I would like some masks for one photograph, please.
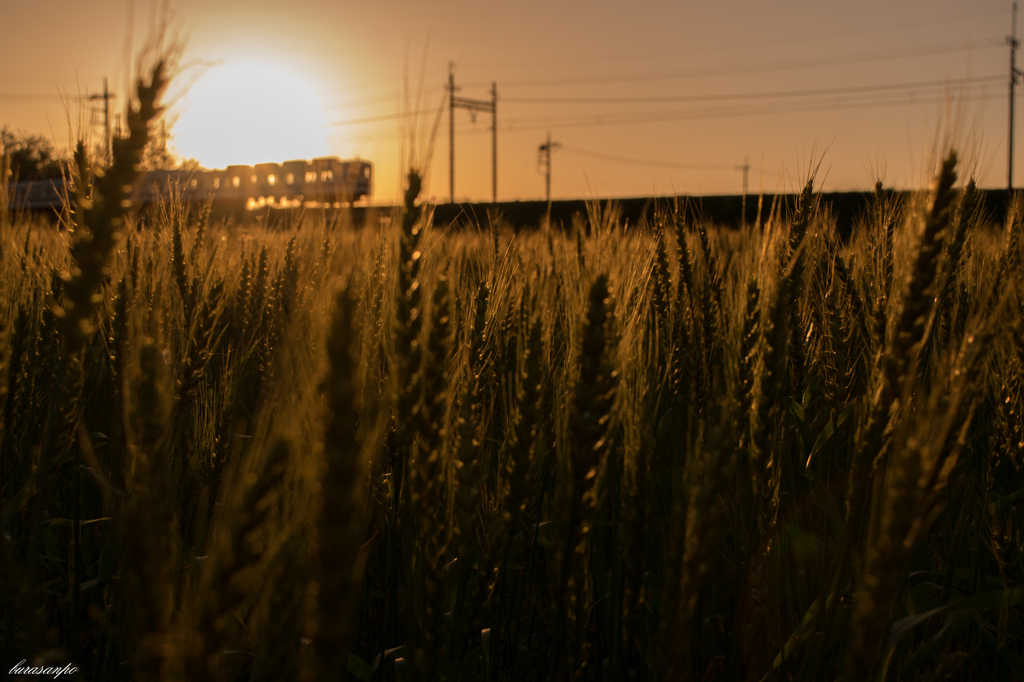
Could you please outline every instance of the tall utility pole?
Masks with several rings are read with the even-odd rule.
[[[491,105],[492,119],[492,202],[497,204],[497,164],[496,160],[497,156],[497,118],[496,114],[497,104],[497,93],[496,82],[492,82],[492,87],[491,91],[492,99]]]
[[[547,207],[547,218],[548,224],[550,224],[551,204],[551,151],[560,147],[560,143],[551,141],[550,131],[547,135],[547,142],[539,146],[539,152],[541,160],[545,167],[545,187]]]
[[[455,93],[459,88],[456,87],[454,81],[454,63],[449,61],[449,79],[448,83],[449,101],[450,109],[449,114],[449,159],[450,203],[454,204],[454,125]]]
[[[111,142],[110,135],[111,131],[110,122],[110,112],[109,103],[110,99],[115,98],[116,94],[108,92],[108,79],[104,77],[103,94],[89,95],[89,100],[103,100],[104,147],[106,156],[106,161],[110,162],[111,156]]]
[[[741,224],[746,225],[746,214],[745,207],[748,190],[749,158],[745,158],[744,165],[734,167],[742,172],[742,184],[741,217]]]
[[[1013,187],[1014,143],[1014,111],[1015,89],[1018,79],[1024,72],[1017,69],[1015,63],[1016,53],[1019,43],[1016,37],[1016,25],[1017,3],[1015,0],[1012,11],[1012,34],[1005,39],[1010,48],[1010,73],[1009,90],[1008,155],[1008,189],[1012,191]]]
[[[497,195],[497,93],[496,82],[492,82],[491,95],[491,101],[457,97],[454,93],[461,89],[455,85],[454,76],[454,64],[449,62],[449,78],[447,87],[449,92],[449,158],[450,202],[454,203],[455,194],[454,189],[454,113],[456,108],[462,108],[470,111],[474,121],[476,112],[492,113],[492,201],[496,203]]]

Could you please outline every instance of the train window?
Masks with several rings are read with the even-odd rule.
[[[294,174],[292,173],[287,173],[285,177],[285,182],[289,185],[293,185],[294,183]]]
[[[220,187],[220,177],[214,177],[213,180],[213,188],[215,189],[219,189]]]
[[[329,182],[333,181],[333,174],[331,170],[321,171],[321,182]]]
[[[275,185],[277,179],[275,174],[269,174],[267,177],[267,183],[270,185]]]
[[[363,173],[365,178],[369,179],[370,177],[370,169],[369,167],[365,167]]]
[[[316,183],[316,175],[315,171],[305,172],[305,183]]]
[[[234,176],[232,179],[232,186],[236,188],[240,186],[241,180],[242,179],[238,176]]]

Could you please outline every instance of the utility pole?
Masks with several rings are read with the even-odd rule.
[[[742,189],[741,212],[741,225],[746,225],[746,213],[745,208],[748,191],[749,158],[745,157],[744,164],[735,168],[742,171]]]
[[[550,219],[552,203],[551,202],[551,154],[552,150],[561,147],[560,143],[551,141],[550,131],[547,135],[547,142],[539,146],[539,153],[541,157],[541,161],[545,167],[545,187],[547,207],[547,223],[550,227]]]
[[[104,135],[106,155],[108,164],[112,158],[111,150],[110,129],[109,101],[110,97],[108,89],[108,79],[104,76],[104,89],[103,93],[104,105]]]
[[[492,203],[497,203],[497,112],[497,93],[496,82],[492,82],[492,87],[491,91],[492,99],[491,107],[492,115]]]
[[[1009,93],[1008,150],[1008,190],[1013,191],[1014,142],[1014,122],[1015,88],[1018,79],[1024,72],[1017,69],[1015,64],[1016,52],[1019,45],[1016,35],[1017,2],[1015,0],[1012,7],[1012,34],[1005,39],[1010,48],[1010,70]]]
[[[449,113],[449,144],[450,152],[449,156],[450,184],[450,203],[454,204],[454,127],[455,93],[457,89],[454,83],[454,63],[449,61],[449,77],[448,86],[450,110]]]
[[[108,79],[104,76],[103,94],[89,95],[88,100],[103,100],[103,117],[105,160],[109,163],[111,158],[110,119],[110,114],[109,105],[110,99],[115,98],[116,94],[109,92],[108,87]]]
[[[455,198],[454,187],[454,112],[456,108],[461,108],[469,111],[474,122],[476,113],[480,112],[492,114],[492,201],[496,202],[497,196],[497,93],[496,82],[492,82],[491,97],[490,101],[458,97],[454,93],[461,89],[455,85],[454,76],[454,64],[449,62],[449,78],[447,87],[449,92],[449,162],[450,200],[453,204]]]

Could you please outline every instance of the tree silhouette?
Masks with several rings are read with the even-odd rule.
[[[49,140],[43,136],[26,134],[14,131],[7,125],[0,129],[0,154],[7,156],[7,166],[11,181],[33,181],[61,177],[63,159]]]

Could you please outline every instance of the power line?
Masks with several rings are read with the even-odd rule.
[[[638,114],[626,114],[619,116],[603,116],[571,119],[558,123],[561,129],[572,128],[596,127],[637,123],[650,123],[744,117],[764,115],[853,110],[907,106],[924,103],[919,98],[890,99],[836,104],[804,104],[774,108],[754,108],[736,107],[728,109],[670,112],[649,112]],[[518,126],[514,120],[501,130],[515,132],[541,130],[551,126],[552,119],[520,119]],[[1002,98],[997,92],[970,98],[975,101],[984,101]],[[469,135],[475,131],[466,131]]]
[[[689,170],[723,170],[742,171],[742,177],[743,215],[745,215],[746,198],[748,187],[749,161],[745,159],[743,164],[691,164],[667,162],[605,154],[577,148],[558,145],[563,149],[571,153],[619,163],[638,165],[646,167],[662,167]],[[548,172],[550,178],[550,152],[548,152]]]
[[[1001,75],[947,80],[923,81],[898,83],[873,86],[858,86],[842,88],[835,88],[771,91],[709,95],[638,97],[541,98],[503,98],[503,102],[521,104],[602,104],[698,102],[725,101],[782,98],[879,92],[914,89],[929,89],[1002,81],[1006,77]]]
[[[558,99],[503,98],[502,102],[519,104],[562,103],[623,103],[648,103],[738,101],[808,97],[824,97],[842,95],[898,92],[902,98],[921,96],[925,93],[906,93],[907,90],[932,90],[942,88],[982,85],[1002,81],[1005,76],[984,76],[951,80],[923,81],[843,88],[812,89],[785,91],[770,91],[672,97],[600,98]],[[418,117],[433,112],[426,110],[405,112],[331,122],[327,125],[336,126],[355,125]],[[555,118],[509,119],[513,124],[527,122],[559,123],[579,120],[578,114]],[[656,116],[660,114],[674,114],[683,112],[668,112],[651,111],[617,114],[612,116]],[[606,116],[594,116],[601,119]]]
[[[0,101],[27,102],[72,101],[84,101],[90,99],[90,95],[78,95],[74,96],[68,95],[52,95],[21,93],[0,93]]]
[[[918,81],[876,85],[839,88],[763,91],[709,95],[610,97],[568,97],[564,98],[536,97],[503,97],[502,102],[516,104],[609,104],[701,102],[799,97],[819,95],[851,94],[913,89],[928,89],[998,82],[1006,77],[1001,75],[994,75],[946,80]],[[430,111],[425,110],[417,112],[410,112],[367,117],[336,122],[329,125],[346,125],[417,116]],[[353,108],[391,101],[395,98],[381,98],[377,100],[368,100],[357,103],[345,103],[345,108]]]
[[[538,59],[477,63],[478,68],[496,69],[540,65],[548,69],[553,64],[584,64],[608,61],[619,62],[634,59],[661,59],[694,54],[705,54],[721,52],[734,52],[738,49],[758,48],[802,43],[891,32],[911,28],[924,27],[970,19],[975,20],[1001,14],[1004,10],[995,9],[982,12],[972,12],[920,21],[895,24],[830,33],[806,34],[738,44],[726,44],[719,48],[707,49],[672,50],[642,53],[613,53],[603,50],[600,56],[565,59]],[[391,78],[377,78],[370,81],[357,82],[341,87],[332,87],[329,92],[342,92],[346,96],[361,92],[370,92],[388,89],[389,94],[379,96],[369,95],[355,102],[345,102],[350,107],[393,102],[397,96],[392,90],[401,86],[404,78],[398,76]],[[429,78],[446,76],[446,68],[439,66],[425,70]],[[468,83],[466,87],[490,87],[490,81]],[[1000,37],[998,45],[1003,45]]]
[[[565,129],[649,123],[701,120],[720,118],[737,118],[766,115],[855,110],[919,105],[927,103],[920,99],[905,98],[834,104],[803,104],[778,108],[753,108],[739,107],[677,112],[649,112],[618,117],[601,116],[571,119],[557,122],[560,129]],[[516,119],[498,129],[502,132],[522,132],[542,130],[552,126],[552,118],[539,119]],[[973,101],[986,101],[1003,98],[1000,93],[989,93],[969,98]],[[399,139],[393,134],[367,135],[364,139],[385,140]],[[470,129],[463,132],[467,135],[491,133],[490,129]]]
[[[943,44],[921,48],[898,49],[885,52],[875,51],[854,53],[814,59],[812,63],[800,58],[755,66],[739,65],[701,70],[695,69],[655,73],[625,73],[605,78],[559,79],[536,81],[512,81],[509,86],[530,86],[577,85],[676,79],[704,75],[721,75],[810,68],[821,66],[914,57],[930,54],[968,50],[978,47],[994,47],[998,45],[992,39],[955,45]],[[952,81],[925,81],[850,88],[741,93],[721,95],[691,96],[561,98],[504,97],[503,102],[520,104],[535,103],[596,104],[720,101],[820,95],[865,93],[912,88],[918,89],[954,85],[969,85],[989,82],[997,77],[982,77],[957,79]],[[416,116],[426,112],[405,113],[366,117],[335,122],[330,124],[340,126],[387,121]]]
[[[621,163],[626,163],[647,166],[685,169],[734,170],[741,167],[734,164],[690,164],[659,161],[611,155],[581,149],[565,145],[561,145],[562,150],[579,155]]]
[[[957,44],[942,43],[911,48],[897,48],[886,52],[874,51],[856,52],[816,58],[810,62],[800,57],[752,67],[748,64],[735,64],[708,70],[686,70],[682,72],[647,72],[619,74],[606,81],[601,80],[568,78],[536,81],[522,80],[509,82],[508,86],[557,85],[571,85],[606,82],[629,82],[637,80],[654,80],[703,75],[721,75],[778,70],[811,68],[816,66],[873,61],[889,58],[905,58],[937,53],[962,51],[982,47],[1002,46],[1002,39],[993,37],[980,41],[967,41]],[[354,101],[345,103],[347,107],[356,107],[389,102],[395,99],[395,93],[378,96],[369,95]],[[348,96],[356,92],[377,90],[399,82],[396,78],[383,84],[379,81],[370,84],[350,86],[343,90]],[[890,30],[897,26],[888,26],[884,29],[832,34],[832,38]],[[899,26],[921,26],[967,18],[967,15],[941,20]],[[794,40],[785,40],[749,44],[744,46],[764,46],[779,43],[792,44]],[[696,51],[662,53],[660,57],[692,53]],[[491,83],[469,83],[467,87],[486,87]],[[595,63],[603,60],[587,59],[583,60],[571,60],[585,63]],[[527,65],[535,62],[511,62],[504,65]],[[620,55],[608,58],[618,61],[631,57]],[[429,69],[429,73],[441,72],[441,69]],[[969,16],[987,16],[987,13]],[[706,49],[699,54],[708,54]],[[814,36],[818,39],[826,36]],[[736,48],[727,48],[734,52]]]
[[[567,78],[509,81],[507,86],[559,86],[681,79],[690,77],[756,73],[761,72],[814,68],[828,66],[907,58],[937,54],[972,50],[978,48],[1003,46],[1003,39],[988,38],[983,41],[966,41],[959,43],[943,43],[913,48],[897,48],[886,51],[873,50],[819,57],[809,61],[805,56],[754,65],[748,63],[724,65],[720,67],[696,68],[655,72],[626,73],[586,78]]]
[[[656,52],[625,54],[610,54],[603,52],[599,57],[581,57],[557,60],[539,59],[510,62],[498,62],[479,64],[478,66],[492,68],[538,65],[549,67],[553,64],[570,64],[591,63],[611,61],[618,62],[635,59],[666,58],[692,54],[704,54],[722,52],[735,52],[738,48],[743,49],[769,47],[779,45],[789,45],[841,38],[876,34],[935,25],[968,19],[974,20],[1002,14],[1003,10],[993,9],[986,12],[974,12],[917,22],[907,22],[900,24],[886,24],[885,26],[810,35],[803,34],[799,35],[751,42],[745,42],[741,45],[724,45],[718,48],[706,49],[671,50]]]
[[[681,110],[636,112],[608,115],[524,118],[509,120],[509,130],[537,130],[556,124],[563,128],[572,127],[587,127],[636,123],[649,123],[729,117],[826,111],[834,111],[909,105],[924,103],[920,97],[912,95],[886,95],[865,100],[861,99],[851,102],[817,102],[783,103],[757,108],[739,106]],[[994,99],[994,95],[981,95],[967,99],[982,100]]]
[[[395,120],[407,118],[416,118],[422,115],[428,115],[436,112],[432,109],[422,109],[417,111],[405,112],[390,114],[338,121],[328,123],[329,126],[340,126],[355,125]]]

